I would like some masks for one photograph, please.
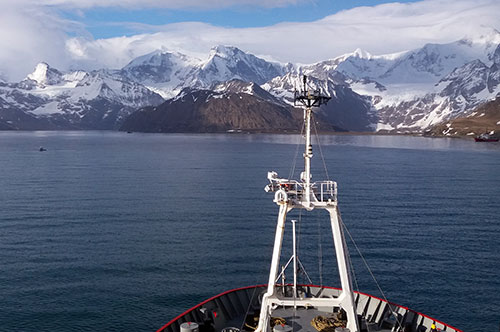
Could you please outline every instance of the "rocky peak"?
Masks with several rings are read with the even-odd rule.
[[[448,75],[443,78],[440,83],[446,82],[447,86],[441,91],[441,96],[452,96],[456,98],[461,95],[467,100],[471,100],[472,96],[486,88],[489,69],[481,60],[475,60],[455,69]]]
[[[238,55],[243,56],[246,54],[238,48],[236,47],[231,46],[217,45],[211,49],[209,56],[209,58],[215,57],[216,56],[224,58],[228,58],[238,56]]]
[[[462,77],[465,75],[469,76],[473,76],[477,74],[478,72],[482,72],[488,68],[481,60],[477,59],[467,63],[460,67],[456,68],[449,74],[444,77],[440,82],[445,81],[451,80]]]
[[[252,82],[246,82],[238,79],[234,79],[229,81],[217,83],[213,85],[212,90],[216,92],[226,92],[241,93],[252,94],[255,90],[257,85]]]
[[[38,64],[33,72],[26,77],[33,81],[37,82],[37,84],[43,86],[48,85],[52,85],[60,83],[63,79],[62,78],[62,73],[56,69],[51,67],[45,62],[42,62]]]
[[[500,45],[499,43],[495,50],[493,54],[492,55],[492,59],[493,63],[497,65],[498,67],[500,64]]]
[[[500,44],[500,32],[494,28],[488,27],[482,27],[483,29],[478,32],[474,33],[463,38],[458,42],[469,45],[476,44]]]
[[[354,57],[365,59],[369,59],[368,60],[372,58],[372,55],[370,53],[359,48],[357,48],[352,54],[353,58]]]
[[[207,87],[216,82],[222,82],[234,79],[238,79],[259,84],[261,84],[277,76],[281,75],[284,71],[281,65],[277,63],[269,62],[252,54],[246,53],[235,47],[222,46],[218,45],[212,49],[208,58],[202,66],[194,73],[195,77],[194,82],[196,82],[195,86],[202,87]]]
[[[146,84],[151,83],[162,83],[169,82],[174,78],[174,74],[183,68],[188,67],[199,61],[189,58],[185,55],[180,53],[157,50],[157,51],[144,55],[135,59],[125,66],[120,72],[124,76],[132,80]]]
[[[244,94],[251,95],[264,100],[277,104],[282,105],[287,105],[285,103],[268,92],[262,88],[257,84],[253,82],[247,82],[236,79],[232,80],[215,84],[211,89],[215,92],[221,93],[225,93]]]

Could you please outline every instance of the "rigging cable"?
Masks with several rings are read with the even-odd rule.
[[[312,118],[313,126],[315,133],[316,138],[321,158],[326,176],[326,177],[329,182],[330,179],[328,171],[325,160],[321,146],[319,137],[317,129],[316,124],[315,118],[313,117],[313,113],[311,113]]]
[[[254,287],[248,306],[246,310],[245,317],[240,327],[240,331],[243,331],[244,326],[251,327],[246,324],[246,318],[247,318],[253,303],[254,298],[257,291],[257,287]],[[261,284],[260,280],[261,280],[266,273],[266,269],[264,267],[260,272],[257,278],[257,283],[255,284]],[[254,330],[257,328],[256,326]]]
[[[321,222],[321,218],[318,218],[318,266],[319,272],[320,286],[323,287],[323,260],[322,241]]]
[[[341,229],[342,235],[343,243],[345,250],[346,255],[346,259],[348,263],[349,274],[353,276],[356,288],[359,294],[359,287],[355,273],[354,268],[348,246],[347,245],[346,240],[344,235],[344,231],[345,227]],[[344,225],[342,221],[339,208],[337,206],[336,212],[341,225]]]
[[[295,155],[293,159],[289,175],[288,179],[291,179],[293,176],[295,171],[295,167],[297,163],[297,160],[299,149],[301,145],[302,144],[297,144],[296,147]],[[301,135],[302,137],[304,130],[305,124],[303,122],[301,129],[300,137]]]
[[[400,321],[399,316],[397,313],[395,313],[390,304],[390,303],[384,293],[374,275],[366,260],[360,250],[353,238],[347,227],[343,221],[341,217],[340,211],[337,208],[338,217],[343,229],[346,231],[349,237],[361,258],[363,262],[375,283],[378,289],[386,303],[390,311],[394,316],[400,327],[401,325],[402,327],[402,322]]]
[[[321,219],[318,222],[318,243],[319,241],[318,250],[318,262],[319,268],[320,286],[323,286],[323,258],[321,230]],[[327,167],[321,146],[320,140],[315,120],[314,113],[311,112],[311,118],[318,147],[323,165],[324,170],[327,180],[331,180],[330,179]]]
[[[322,149],[315,119],[312,117],[314,131],[323,166],[327,180],[330,180],[329,174],[324,155]],[[356,248],[359,254],[362,258],[372,277],[375,281],[379,289],[387,303],[389,304],[377,281],[374,276],[356,244],[353,239],[347,228],[343,222],[340,213],[339,209],[337,207],[337,213],[342,226],[347,232],[352,241]],[[358,281],[355,273],[353,264],[349,253],[348,248],[345,242],[345,237],[343,236],[347,259],[349,264],[350,271],[355,283],[355,287],[358,293],[358,295],[360,291]],[[322,273],[322,251],[320,223],[319,221],[318,223],[319,252],[319,261],[320,286],[323,286]],[[394,315],[394,312],[388,304],[390,310]],[[401,326],[397,314],[395,316]],[[370,329],[367,325],[368,331]],[[311,113],[313,117],[314,113]]]
[[[243,331],[243,327],[246,326],[250,328],[254,328],[246,324],[246,320],[250,311],[251,306],[252,308],[253,299],[254,299],[257,288],[256,286],[253,291],[246,311],[245,314],[243,321],[240,327],[240,331]],[[260,280],[260,275],[259,278]],[[256,330],[256,327],[255,328]]]
[[[321,219],[318,222],[318,243],[319,241],[318,250],[318,258],[320,282],[320,286],[323,286],[323,258],[321,230]],[[326,180],[331,180],[330,179],[327,167],[321,146],[321,144],[315,120],[314,113],[311,112],[311,118],[313,125],[314,131],[322,162],[324,171],[326,176]]]
[[[296,250],[298,265],[299,263],[298,269],[302,277],[305,276],[310,284],[312,284],[312,281],[308,274],[299,257],[300,257],[299,252],[300,247],[301,231],[301,223],[302,213],[302,209],[299,209],[299,217],[298,221],[299,225],[298,231],[297,246]],[[304,278],[301,280],[305,280]]]
[[[301,238],[301,224],[302,212],[302,208],[300,208],[299,211],[298,223],[299,223],[298,231],[297,244],[297,250],[296,248],[297,257],[299,257],[300,240]]]
[[[297,262],[298,260],[298,250],[300,242],[300,233],[301,225],[302,209],[299,209],[299,229],[298,236],[296,244],[295,253],[296,256],[294,258]],[[296,293],[297,289],[295,288],[293,291],[293,321],[296,321],[297,317],[296,308]],[[292,332],[295,332],[295,324],[291,324],[292,326]],[[294,276],[297,272],[298,271],[294,271]],[[293,268],[295,269],[296,267],[294,264]]]
[[[359,290],[359,286],[352,261],[352,260],[348,252],[347,246],[346,245],[346,250],[348,257],[348,259],[350,267],[351,275],[352,275],[354,280],[355,286],[356,291],[359,293],[360,289]]]

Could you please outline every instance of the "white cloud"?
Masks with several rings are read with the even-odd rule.
[[[195,8],[200,9],[211,9],[224,8],[238,6],[248,6],[270,8],[283,7],[304,2],[312,2],[312,0],[28,0],[33,4],[51,6],[61,6],[69,8],[82,8],[103,7],[140,8],[168,8],[173,9],[186,8],[191,9]]]
[[[0,75],[12,80],[17,80],[22,78],[28,73],[32,71],[37,63],[43,61],[51,63],[56,63],[61,66],[67,66],[71,60],[71,54],[67,52],[65,45],[69,37],[66,32],[76,32],[85,36],[85,32],[79,24],[62,19],[52,11],[46,8],[25,6],[24,2],[2,2],[2,9],[0,13]]]
[[[149,27],[160,32],[138,35],[127,38],[115,38],[92,41],[79,40],[79,53],[83,49],[89,59],[96,59],[99,54],[107,54],[102,60],[105,65],[123,66],[133,57],[161,48],[199,53],[205,53],[213,46],[219,44],[233,45],[258,55],[266,55],[281,61],[309,63],[334,57],[361,48],[373,54],[384,54],[416,48],[430,42],[441,43],[454,41],[468,35],[481,33],[487,27],[492,27],[500,30],[500,24],[496,14],[500,12],[500,2],[487,0],[472,1],[460,0],[429,0],[409,4],[393,3],[370,7],[361,7],[340,12],[317,21],[305,23],[283,23],[268,27],[252,28],[224,28],[201,23],[190,23],[172,24],[159,27]]]
[[[159,49],[178,50],[202,56],[213,46],[218,44],[233,45],[258,55],[262,55],[284,62],[294,62],[309,63],[334,57],[361,48],[373,54],[384,54],[416,48],[430,42],[439,43],[455,41],[465,36],[479,34],[488,27],[500,30],[498,15],[500,11],[500,2],[496,0],[427,0],[413,3],[392,3],[369,7],[361,7],[343,11],[314,22],[301,23],[287,22],[267,27],[251,28],[225,28],[197,22],[188,22],[157,26],[139,25],[152,32],[133,36],[94,40],[80,31],[78,37],[69,38],[65,32],[76,27],[68,27],[69,23],[58,19],[54,13],[45,11],[40,18],[32,13],[27,16],[21,16],[17,8],[10,17],[3,12],[0,17],[0,47],[2,51],[0,57],[0,71],[10,74],[14,72],[27,74],[26,63],[32,68],[37,61],[44,60],[64,70],[71,64],[87,69],[103,67],[120,68],[135,57]],[[77,0],[41,0],[45,3],[70,5]],[[80,7],[93,6],[94,0],[79,0]],[[296,1],[277,0],[270,2],[275,5],[292,3]],[[153,6],[160,0],[147,0],[142,4]],[[235,0],[219,0],[220,5],[233,4]],[[119,1],[131,6],[137,4],[138,0]],[[187,4],[199,4],[202,0],[185,0]],[[3,21],[3,17],[10,18],[13,27]],[[181,2],[176,0],[167,2],[171,5]],[[138,23],[131,23],[137,31]],[[102,2],[111,5],[113,1]],[[50,24],[45,23],[47,17]]]

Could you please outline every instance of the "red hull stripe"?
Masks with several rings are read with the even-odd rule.
[[[251,289],[261,287],[267,287],[267,285],[256,285],[254,286],[250,286],[238,288],[226,291],[210,298],[200,303],[181,314],[176,317],[160,328],[157,332],[161,332],[162,331],[170,325],[185,315],[186,315],[194,310],[215,299],[222,296],[226,295],[226,294],[247,289]]]
[[[213,300],[217,298],[225,295],[229,293],[235,292],[247,289],[250,289],[262,287],[267,287],[267,285],[257,285],[253,286],[250,286],[238,288],[226,291],[210,298],[200,303],[184,312],[173,319],[156,331],[161,332],[174,322],[196,309]],[[450,325],[435,319],[425,314],[415,311],[411,309],[392,302],[389,302],[385,300],[375,296],[361,292],[355,292],[390,304],[398,307],[412,312],[416,314],[427,318],[443,325],[458,332],[464,332]],[[325,286],[309,285],[302,285],[300,286],[332,289],[341,290],[341,288]]]

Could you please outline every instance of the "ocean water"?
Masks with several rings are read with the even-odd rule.
[[[277,211],[271,195],[264,192],[267,171],[274,170],[284,177],[292,173],[297,177],[302,167],[300,137],[293,135],[171,135],[103,132],[0,132],[0,331],[154,331],[175,316],[201,301],[228,289],[267,282]],[[498,331],[500,321],[500,145],[450,139],[394,136],[339,136],[320,136],[322,149],[314,149],[313,179],[322,180],[328,177],[339,182],[339,204],[344,222],[387,298],[391,301],[424,313],[466,331]],[[289,216],[299,220],[299,256],[312,281],[317,284],[339,286],[327,216],[319,213],[306,214],[296,211]],[[358,290],[382,297],[352,244],[348,239]],[[290,225],[287,225],[283,261],[289,258]],[[45,152],[37,151],[40,146],[47,148]],[[328,171],[326,175],[321,154]]]

